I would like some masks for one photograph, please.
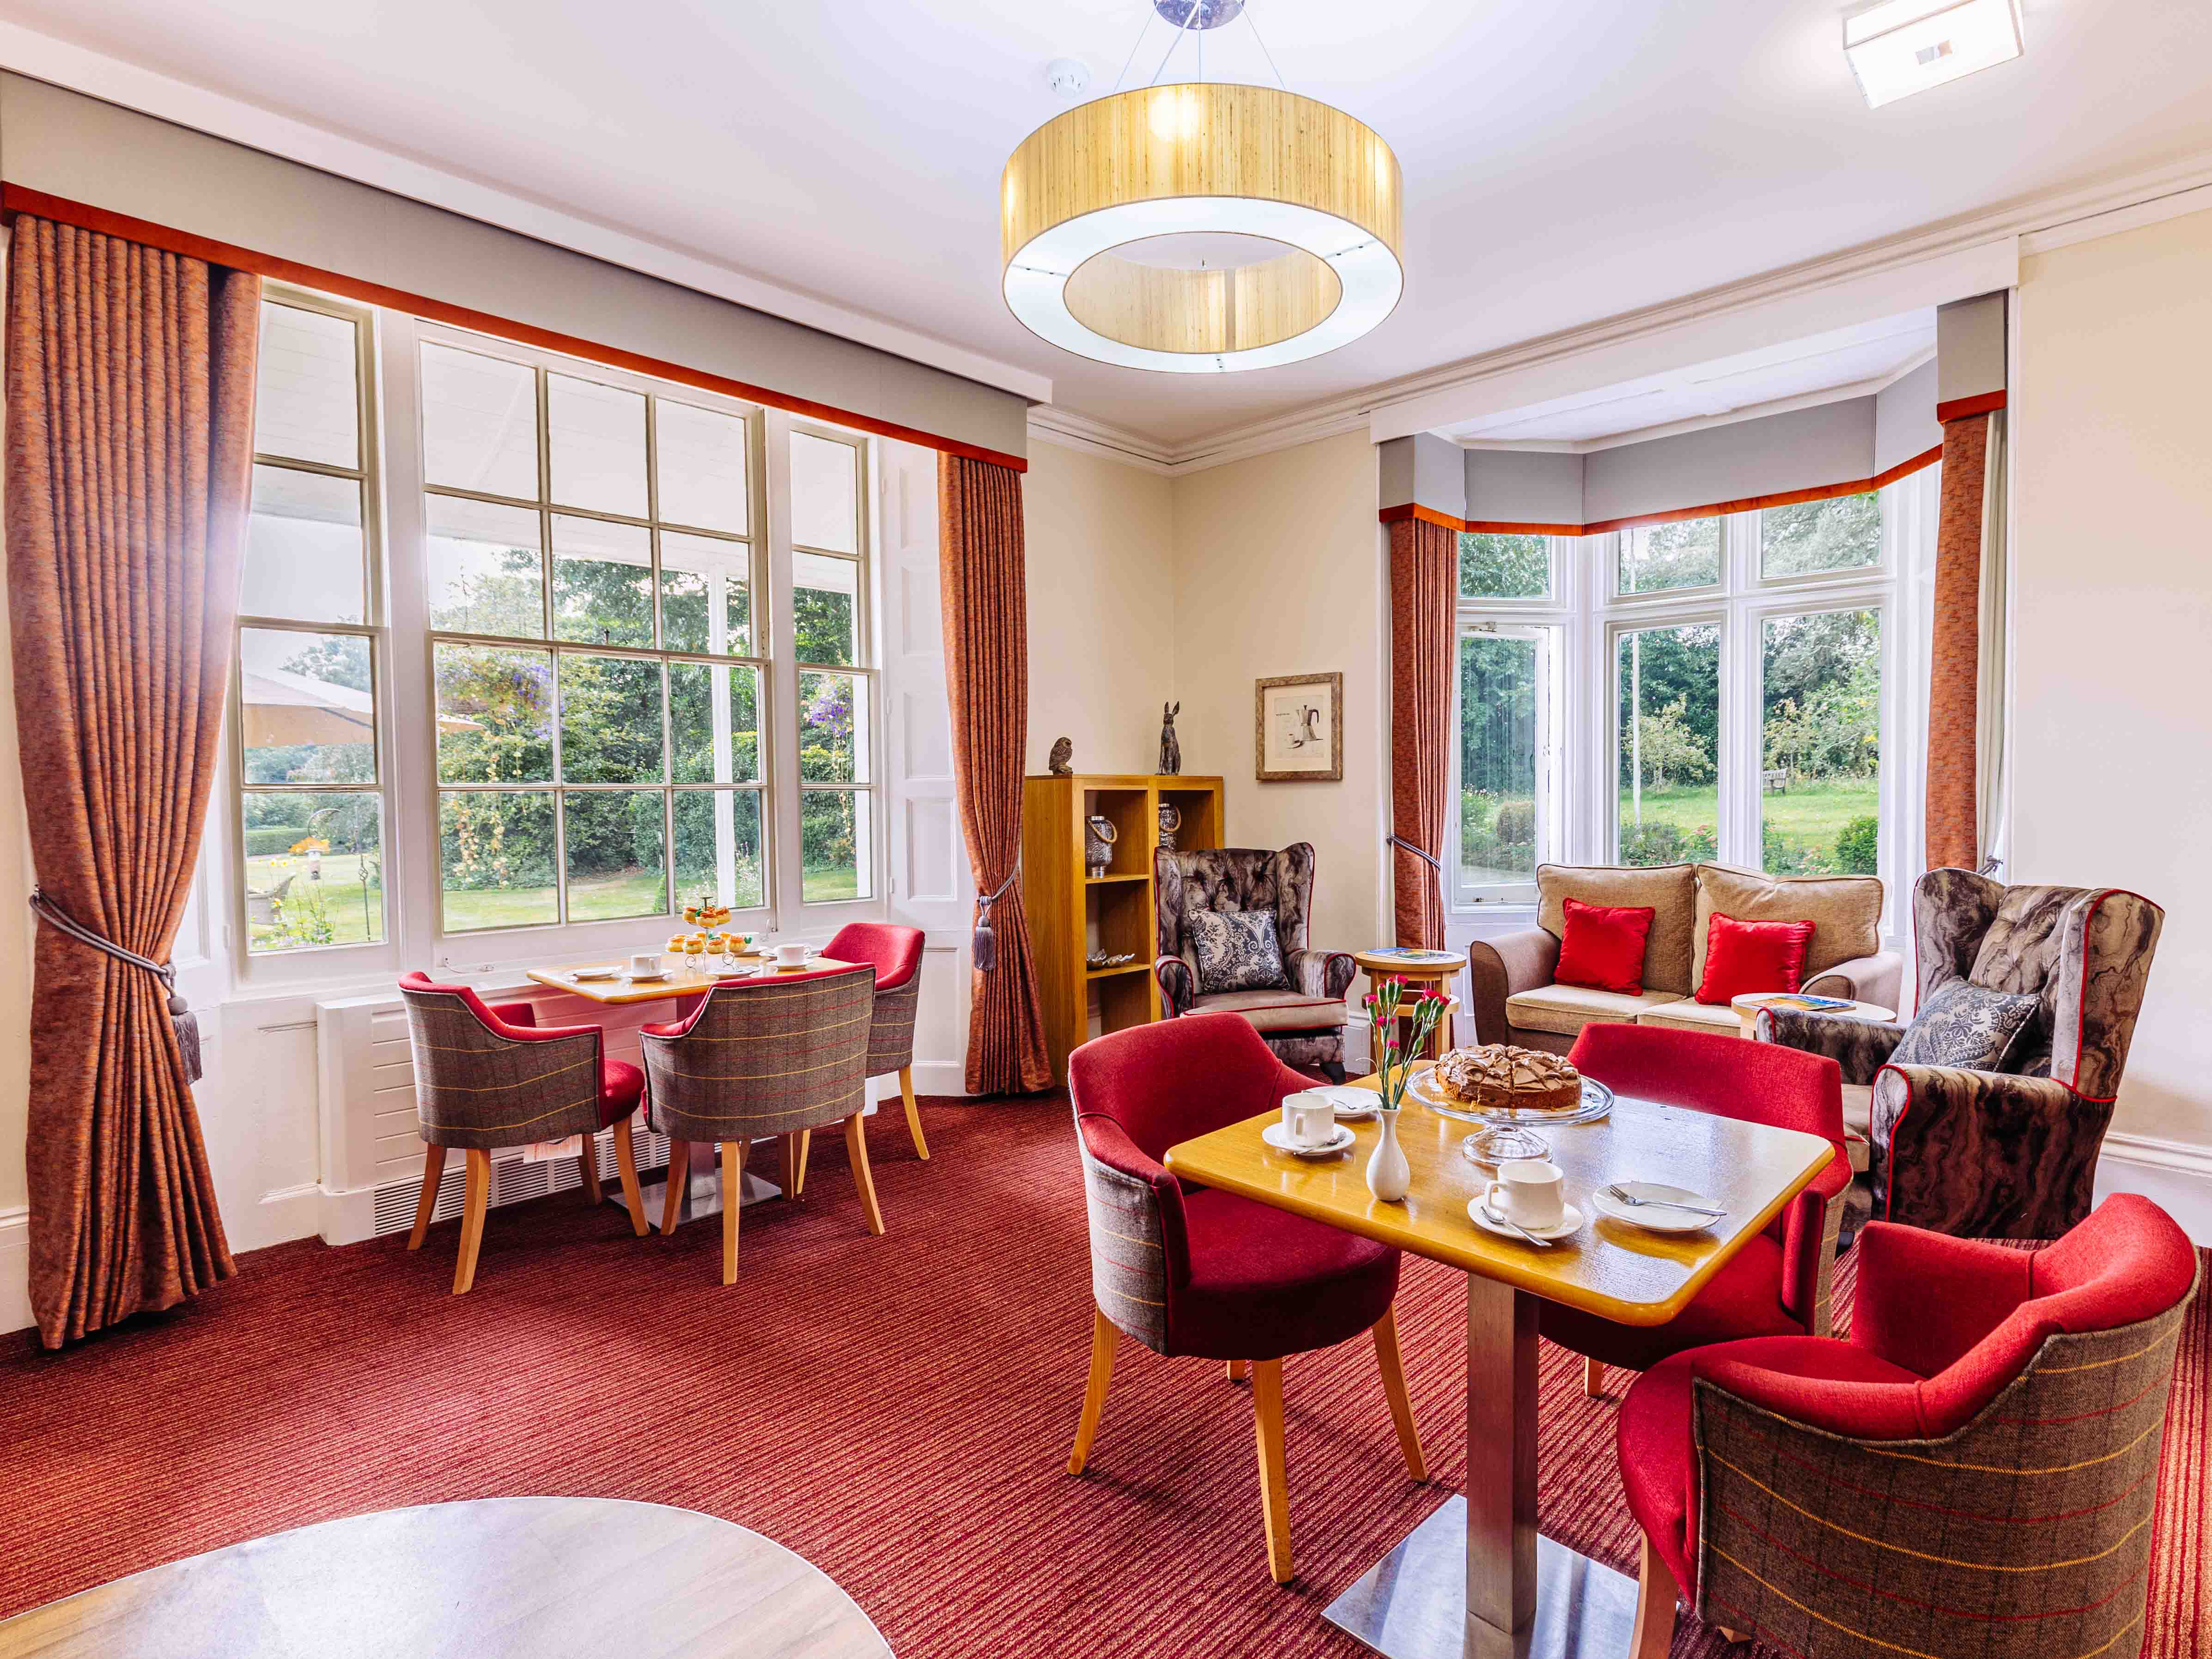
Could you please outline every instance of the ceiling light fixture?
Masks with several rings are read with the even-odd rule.
[[[2021,57],[2025,46],[2017,0],[1882,0],[1844,19],[1844,48],[1869,107],[1875,107]]]
[[[1365,125],[1329,106],[1277,88],[1199,80],[1163,86],[1108,94],[1063,113],[1028,137],[1008,160],[1002,179],[1003,294],[1017,318],[1043,339],[1094,361],[1170,373],[1227,373],[1296,362],[1361,337],[1390,314],[1401,294],[1400,166],[1388,145]],[[1202,76],[1204,33],[1246,15],[1249,0],[1152,0],[1152,9],[1176,29],[1159,70],[1188,38],[1196,44]]]

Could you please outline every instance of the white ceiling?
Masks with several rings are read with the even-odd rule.
[[[1394,317],[1352,348],[1296,366],[1210,380],[1111,368],[1069,357],[1026,334],[1000,300],[996,186],[1010,148],[1064,106],[1042,82],[1048,59],[1083,58],[1096,93],[1109,90],[1151,11],[1146,0],[0,0],[0,18],[1051,375],[1061,405],[1170,444],[2069,182],[2212,148],[2212,9],[2193,0],[2025,0],[2026,58],[1875,112],[1866,108],[1839,47],[1841,6],[1825,0],[1251,1],[1290,86],[1346,108],[1391,142],[1405,171],[1407,293]],[[1272,79],[1242,22],[1217,32],[1206,51],[1210,78]],[[1169,34],[1154,21],[1132,77],[1149,79]]]

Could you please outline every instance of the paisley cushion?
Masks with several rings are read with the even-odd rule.
[[[1275,914],[1272,910],[1203,911],[1193,913],[1186,918],[1186,933],[1195,952],[1201,994],[1287,987]]]
[[[2038,1012],[2041,1000],[2034,994],[2001,993],[1961,981],[1952,981],[1929,996],[1890,1057],[1890,1064],[1948,1066],[1990,1072],[2002,1071],[2006,1053]]]

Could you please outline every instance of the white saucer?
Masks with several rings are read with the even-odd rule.
[[[1352,1131],[1342,1124],[1336,1124],[1333,1139],[1318,1146],[1308,1146],[1293,1142],[1289,1139],[1283,1124],[1279,1121],[1264,1126],[1261,1131],[1262,1140],[1272,1148],[1299,1158],[1315,1158],[1334,1156],[1353,1146],[1356,1138]]]
[[[577,981],[610,981],[621,977],[621,970],[611,968],[596,968],[574,970],[571,975],[572,980]]]
[[[1563,1218],[1560,1223],[1551,1228],[1528,1227],[1525,1231],[1535,1237],[1547,1242],[1566,1237],[1579,1230],[1585,1220],[1582,1211],[1571,1202],[1563,1206]],[[1470,1219],[1484,1230],[1499,1237],[1512,1239],[1521,1237],[1512,1226],[1491,1220],[1486,1212],[1483,1198],[1478,1197],[1468,1201],[1468,1211]]]
[[[1330,1100],[1338,1122],[1369,1120],[1375,1115],[1382,1102],[1378,1091],[1346,1085],[1329,1085],[1313,1091]]]
[[[656,982],[666,980],[671,976],[667,969],[658,973],[649,974],[629,973],[623,976],[634,983]]]
[[[1659,1233],[1672,1234],[1693,1232],[1708,1229],[1718,1219],[1666,1208],[1631,1206],[1608,1196],[1601,1188],[1592,1193],[1592,1205],[1601,1215],[1617,1222]],[[1648,1182],[1623,1182],[1616,1183],[1634,1195],[1657,1200],[1679,1200],[1707,1208],[1720,1208],[1707,1196],[1675,1186]]]

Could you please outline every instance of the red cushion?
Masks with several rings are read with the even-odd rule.
[[[1172,1352],[1217,1359],[1267,1359],[1331,1346],[1367,1330],[1389,1310],[1399,1279],[1400,1254],[1395,1248],[1236,1194],[1200,1188],[1184,1198],[1189,1277],[1171,1300],[1170,1340]]]
[[[879,992],[896,989],[909,982],[921,963],[926,938],[921,929],[890,924],[860,922],[848,924],[825,945],[823,953],[833,960],[871,963],[877,969],[876,988]]]
[[[638,1066],[620,1060],[605,1058],[602,1062],[602,1077],[599,1110],[600,1127],[610,1127],[630,1114],[639,1105],[647,1080]]]
[[[1698,1003],[1725,1006],[1736,995],[1770,992],[1797,992],[1800,988],[1807,951],[1814,931],[1813,921],[1742,921],[1716,911],[1710,920],[1705,976],[1694,996]]]
[[[1589,905],[1570,896],[1564,900],[1563,941],[1553,979],[1558,983],[1631,995],[1641,994],[1646,939],[1656,911],[1651,907],[1613,907]]]
[[[1644,1370],[1673,1354],[1711,1344],[1759,1336],[1803,1334],[1805,1327],[1783,1305],[1784,1249],[1771,1235],[1764,1232],[1753,1237],[1724,1263],[1687,1307],[1672,1321],[1659,1326],[1637,1327],[1619,1323],[1560,1304],[1547,1301],[1539,1305],[1539,1333],[1553,1342],[1608,1364]]]

